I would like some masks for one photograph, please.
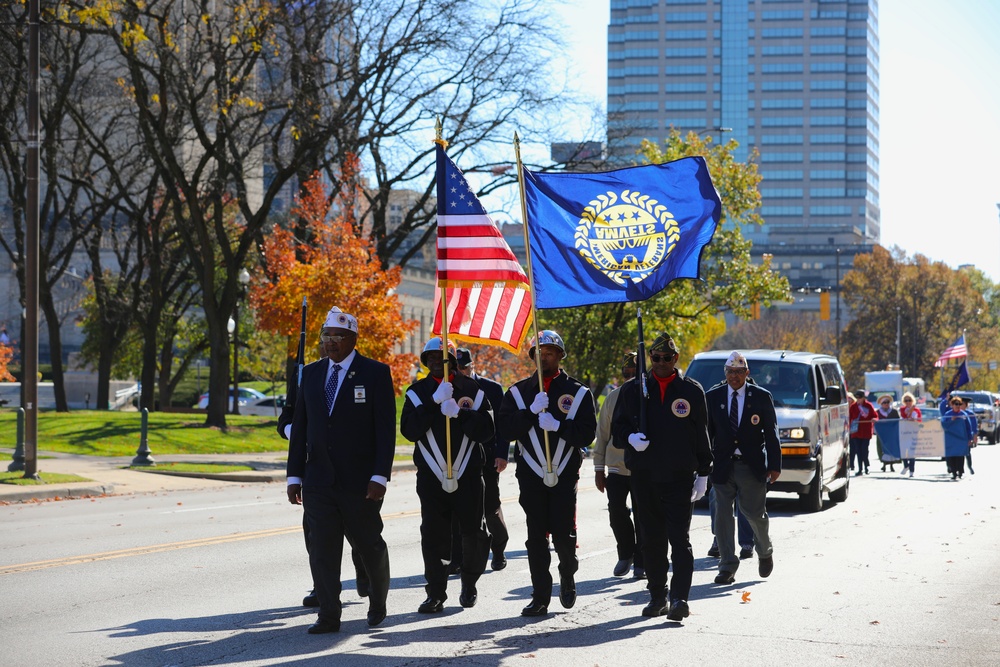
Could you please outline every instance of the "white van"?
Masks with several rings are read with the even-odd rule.
[[[769,391],[773,395],[782,449],[782,471],[780,477],[770,488],[776,491],[798,493],[804,510],[812,512],[823,508],[823,491],[828,492],[832,502],[843,502],[848,498],[850,477],[848,407],[844,377],[836,356],[775,350],[741,350],[748,362],[751,380]],[[724,364],[731,351],[697,353],[688,366],[686,375],[698,381],[705,390],[725,381]]]

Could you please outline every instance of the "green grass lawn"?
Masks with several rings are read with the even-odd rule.
[[[40,472],[37,480],[23,477],[24,472],[0,472],[0,484],[9,484],[25,486],[29,486],[47,484],[55,484],[93,481],[89,479],[71,474],[50,473]]]
[[[147,443],[153,455],[242,453],[265,452],[282,452],[287,450],[287,442],[276,434],[277,421],[274,417],[240,416],[227,415],[228,431],[205,427],[203,413],[180,413],[151,412],[149,416]],[[141,414],[137,412],[124,412],[76,410],[66,413],[42,410],[38,416],[38,450],[101,456],[130,456],[136,453],[140,442]],[[16,446],[16,411],[3,408],[0,412],[0,447],[12,449]],[[413,445],[398,434],[398,420],[404,398],[397,397],[397,459],[411,459]]]

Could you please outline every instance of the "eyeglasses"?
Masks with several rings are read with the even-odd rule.
[[[658,354],[650,354],[650,358],[652,362],[657,363],[662,362],[669,361],[673,359],[673,355],[669,355],[665,354],[662,355]]]
[[[338,344],[348,337],[347,336],[341,335],[337,335],[321,334],[320,337],[321,342],[325,343],[332,342]]]
[[[741,375],[746,373],[748,369],[734,368],[728,368],[728,367],[724,369],[726,375]]]

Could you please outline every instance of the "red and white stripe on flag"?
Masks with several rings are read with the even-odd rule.
[[[946,366],[948,361],[952,359],[964,358],[968,355],[968,351],[965,340],[964,333],[954,344],[945,350],[934,364],[935,367],[942,367]]]
[[[449,287],[445,289],[448,314],[448,334],[458,339],[481,344],[498,344],[516,354],[528,333],[531,322],[531,303],[530,294],[525,286],[514,286],[501,283],[471,287]],[[441,333],[440,290],[436,290],[433,333]]]

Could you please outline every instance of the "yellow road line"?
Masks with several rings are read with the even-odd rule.
[[[289,527],[277,528],[212,537],[203,538],[89,554],[4,566],[0,566],[0,576],[41,570],[56,567],[60,567],[151,554],[183,549],[201,547],[285,535],[302,531],[301,524]],[[419,509],[384,515],[383,520],[419,515]]]

